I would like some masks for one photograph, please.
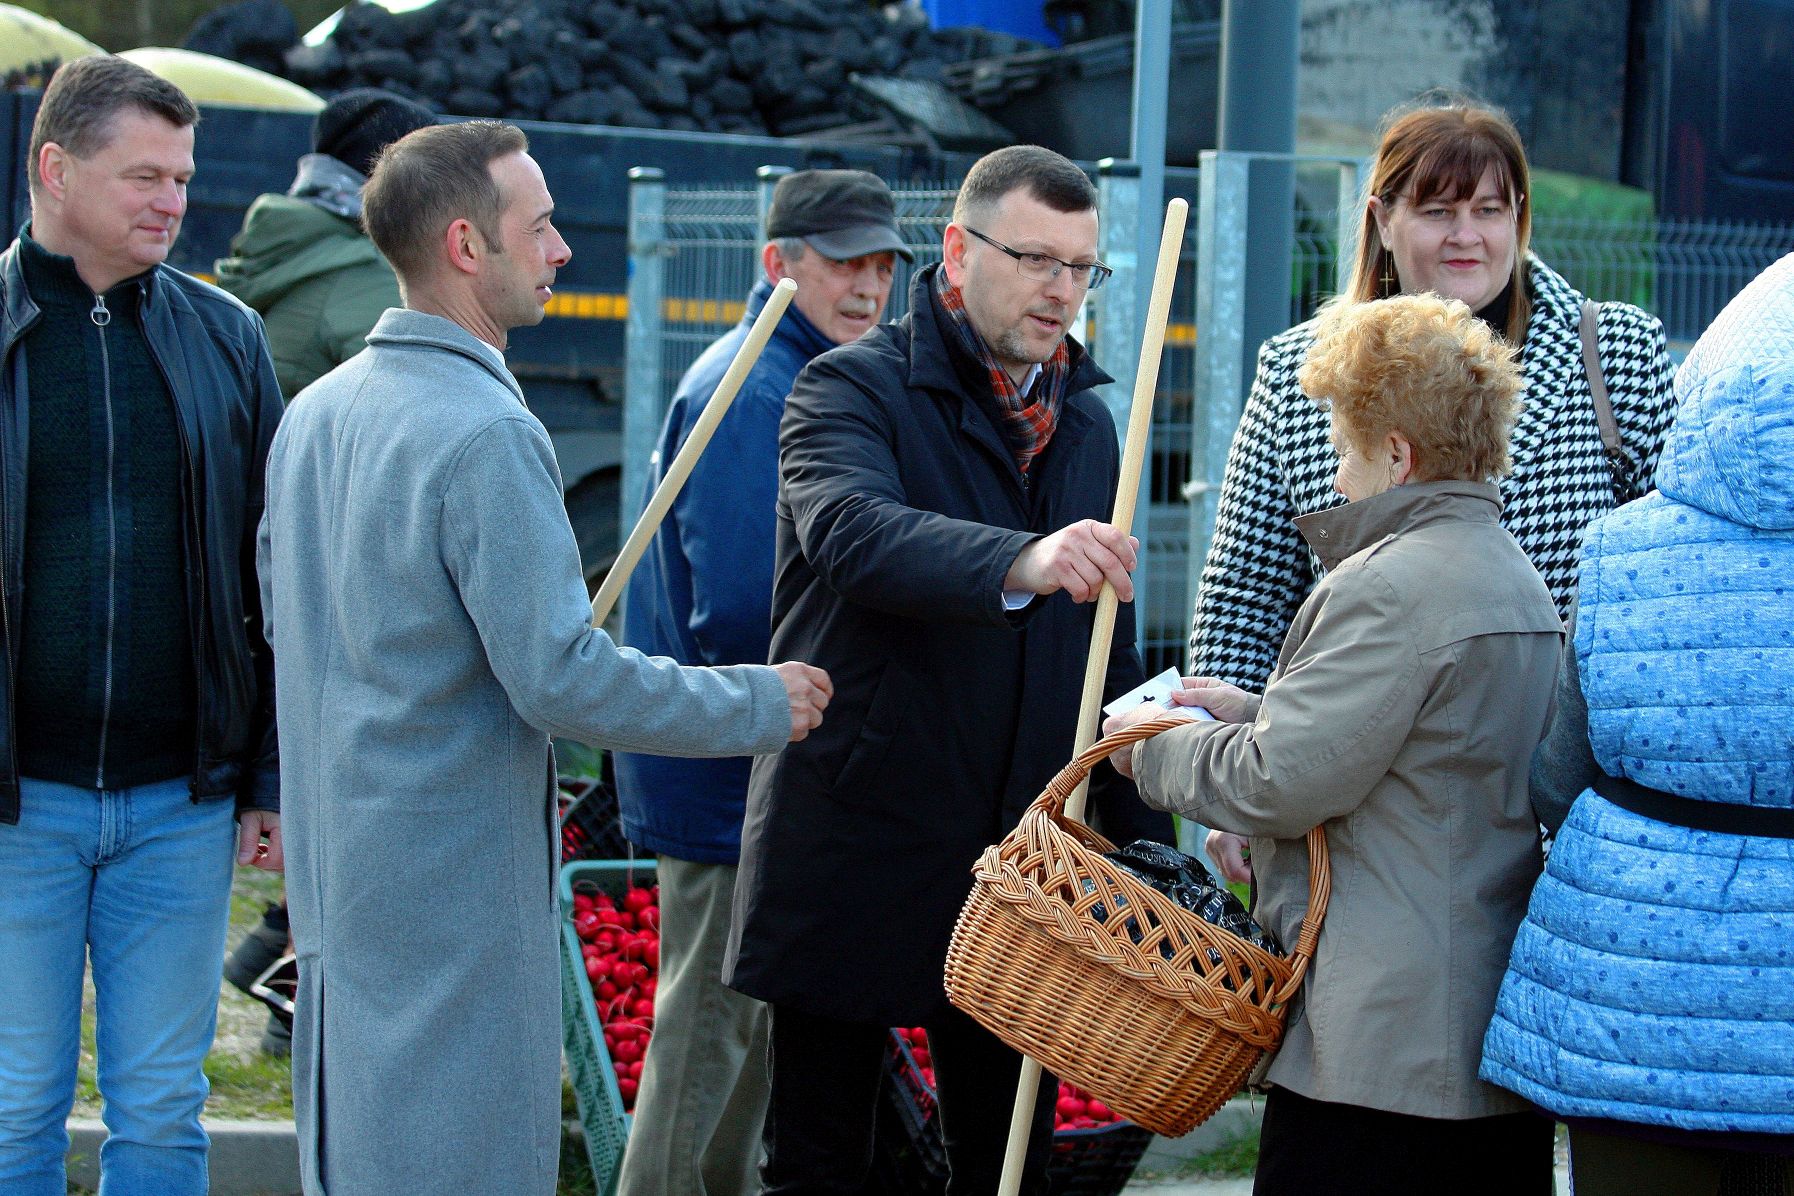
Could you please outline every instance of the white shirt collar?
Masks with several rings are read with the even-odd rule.
[[[1026,398],[1041,373],[1043,368],[1040,363],[1033,363],[1023,379],[1018,385],[1020,395]]]

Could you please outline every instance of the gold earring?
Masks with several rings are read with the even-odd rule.
[[[1393,258],[1389,251],[1385,250],[1382,253],[1382,272],[1380,280],[1385,294],[1389,293],[1394,287],[1396,282],[1393,272]]]

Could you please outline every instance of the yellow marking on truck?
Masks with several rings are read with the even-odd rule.
[[[628,313],[628,298],[624,294],[559,291],[551,298],[546,308],[546,314],[553,317],[583,319],[625,320]],[[692,298],[668,298],[663,301],[663,319],[676,323],[735,324],[745,315],[745,304],[739,301]],[[1196,343],[1196,332],[1193,323],[1171,323],[1167,331],[1167,344],[1188,348]]]
[[[552,296],[545,308],[546,315],[561,318],[611,320],[626,320],[628,311],[627,295],[612,293],[559,291]],[[739,301],[668,298],[663,301],[663,319],[673,323],[732,324],[739,322],[745,313],[745,304]],[[1167,329],[1166,344],[1182,347],[1192,347],[1196,341],[1195,326],[1190,323],[1173,323]],[[208,273],[193,272],[193,277],[215,285],[217,277]]]

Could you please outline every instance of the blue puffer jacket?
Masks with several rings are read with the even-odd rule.
[[[625,601],[623,642],[648,654],[667,656],[687,665],[766,664],[770,640],[780,421],[794,378],[810,359],[835,345],[794,307],[788,308],[679,495],[629,585]],[[681,759],[618,753],[615,757],[623,830],[630,841],[648,850],[694,863],[737,863],[751,759]],[[652,495],[735,356],[773,289],[764,279],[752,290],[742,323],[712,344],[684,374],[668,411],[644,501]]]
[[[1794,266],[1791,255],[1753,282],[1709,329],[1676,380],[1680,406],[1657,472],[1658,491],[1596,522],[1585,545],[1575,647],[1594,760],[1606,772],[1691,799],[1779,808],[1794,806]],[[1679,1129],[1794,1134],[1794,840],[1701,832],[1642,818],[1587,790],[1573,804],[1522,926],[1485,1045],[1483,1076],[1562,1116],[1607,1118]]]

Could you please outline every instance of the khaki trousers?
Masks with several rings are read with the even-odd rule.
[[[737,867],[696,863],[661,856],[658,869],[661,918],[660,970],[655,999],[655,1024],[645,1061],[632,1130],[618,1179],[618,1196],[748,1196],[757,1191],[762,1132],[769,1096],[767,1006],[721,985],[720,977]]]

